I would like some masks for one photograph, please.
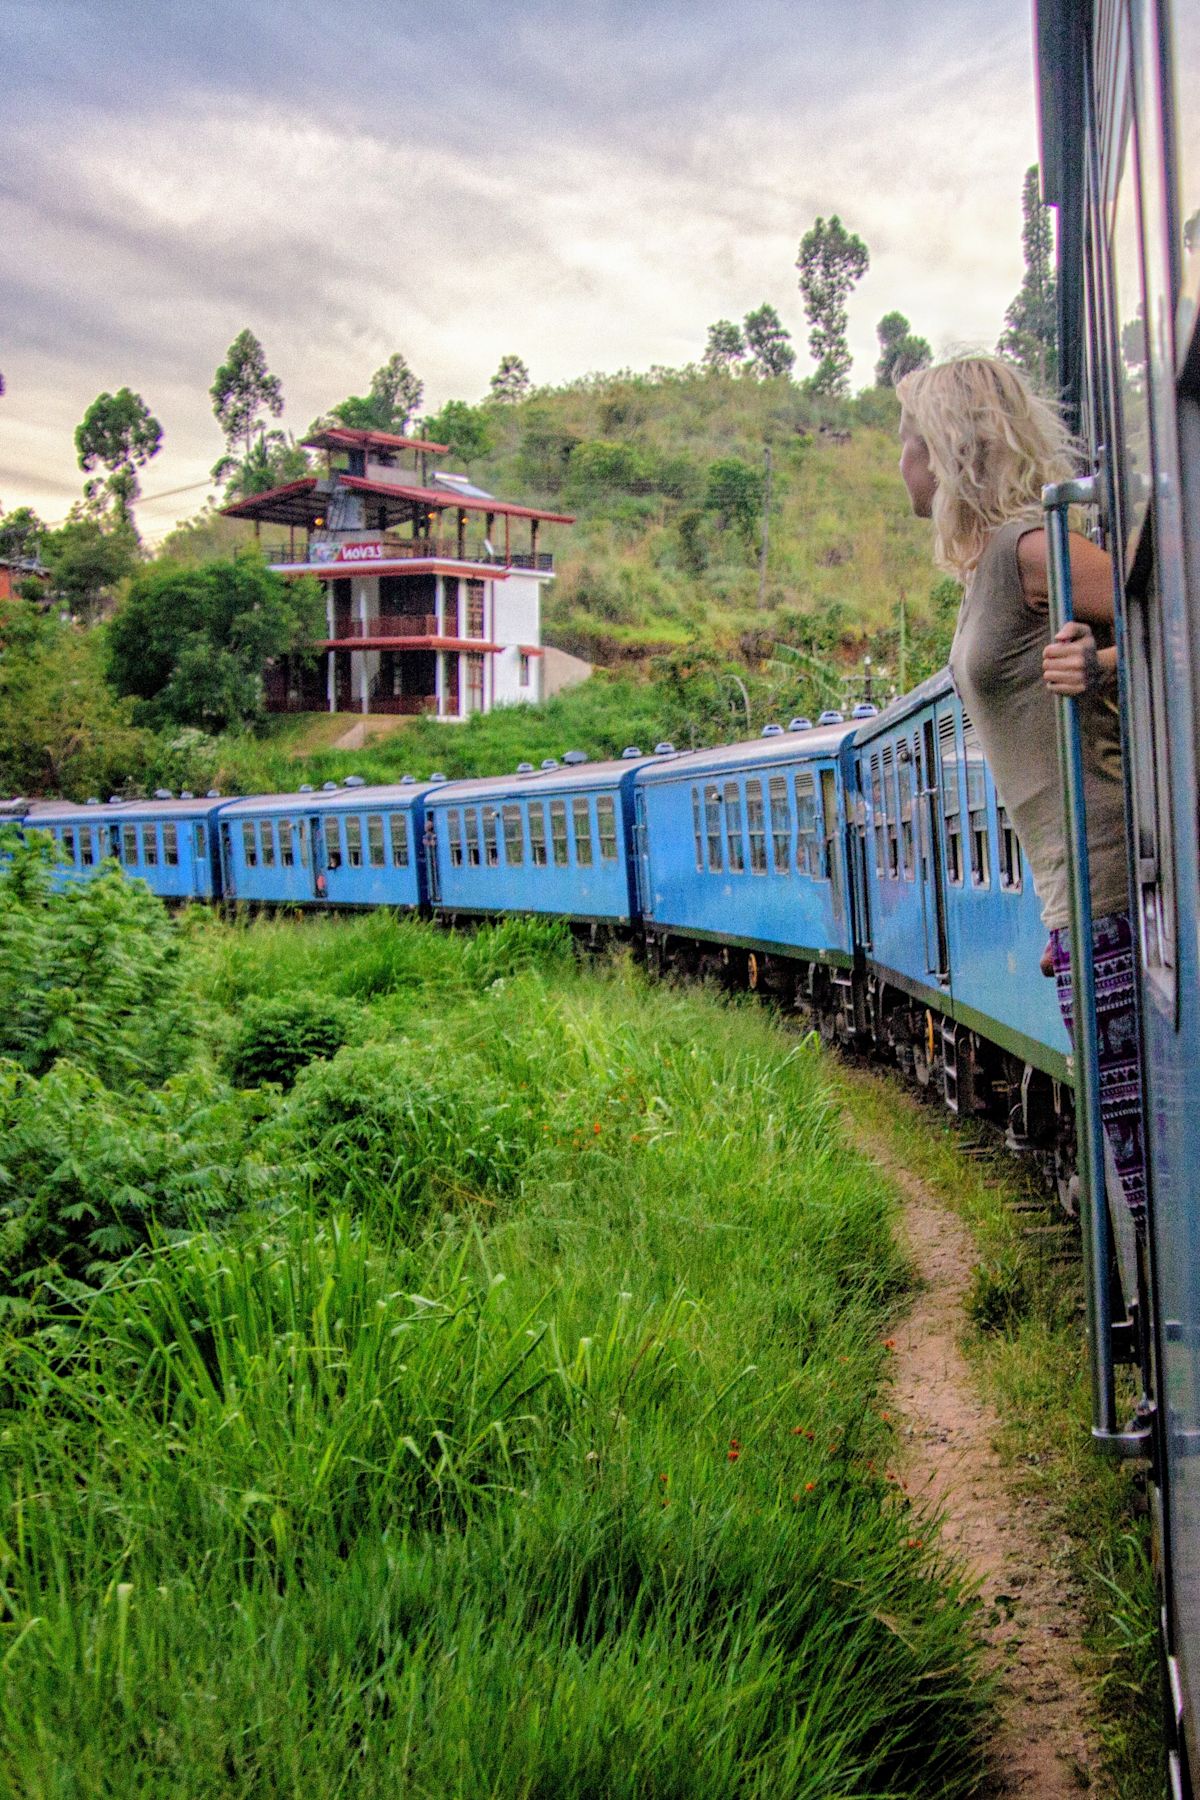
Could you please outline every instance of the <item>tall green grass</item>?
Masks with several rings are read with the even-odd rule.
[[[905,1279],[890,1233],[892,1200],[874,1169],[843,1148],[818,1049],[711,995],[650,988],[626,962],[580,971],[556,930],[516,924],[466,940],[373,918],[351,923],[189,928],[185,960],[217,1051],[249,997],[294,988],[337,996],[353,1017],[354,1042],[300,1070],[293,1087],[233,1092],[269,1184],[223,1224],[158,1238],[87,1291],[52,1286],[0,1343],[0,1792],[30,1796],[222,1795],[711,1796],[961,1795],[973,1791],[987,1701],[977,1664],[973,1600],[887,1472],[889,1429],[876,1408],[888,1357],[883,1335]]]

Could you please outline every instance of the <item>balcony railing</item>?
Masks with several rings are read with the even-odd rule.
[[[437,696],[406,695],[388,696],[371,694],[368,698],[368,714],[379,714],[411,716],[437,713]]]
[[[506,557],[503,551],[494,549],[491,555],[480,545],[465,545],[460,553],[456,537],[406,538],[385,534],[382,539],[384,561],[426,560],[461,561],[504,568],[516,568],[552,573],[554,565],[553,555],[545,552],[510,551]],[[337,562],[334,555],[312,554],[329,540],[313,539],[307,552],[303,545],[292,546],[286,541],[261,542],[260,547],[267,563],[272,566],[305,564],[312,568],[335,568],[347,577],[356,572],[370,575],[371,561]]]
[[[439,635],[437,615],[398,615],[391,614],[359,619],[335,619],[333,630],[326,641],[371,638],[391,638],[402,639]]]

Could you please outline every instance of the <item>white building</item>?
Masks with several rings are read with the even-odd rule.
[[[428,471],[429,458],[445,454],[446,446],[387,434],[339,427],[305,440],[324,455],[324,471],[225,507],[225,515],[287,527],[287,541],[265,546],[270,565],[282,576],[313,575],[326,585],[326,629],[315,668],[307,658],[282,658],[265,673],[268,709],[366,713],[426,713],[453,720],[508,703],[542,698],[541,590],[553,575],[553,558],[538,546],[542,524],[572,524],[574,518],[498,500],[459,475]]]

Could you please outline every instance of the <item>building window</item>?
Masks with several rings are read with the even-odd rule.
[[[597,798],[596,807],[600,854],[601,860],[607,862],[618,861],[618,852],[614,801],[612,796],[602,795]]]
[[[245,864],[249,868],[257,867],[258,859],[258,848],[256,828],[254,821],[245,820],[242,824],[243,854]]]
[[[789,875],[791,863],[791,822],[786,775],[769,777],[768,793],[769,797],[774,871],[778,874]]]
[[[519,657],[519,685],[524,688],[530,687],[532,659],[526,652],[520,652]]]
[[[948,714],[942,716],[938,722],[939,757],[942,795],[942,809],[945,828],[945,849],[947,877],[952,884],[961,884],[963,877],[961,834],[961,799],[957,748],[954,718]]]
[[[591,866],[593,862],[593,850],[591,816],[589,801],[585,796],[574,798],[572,805],[575,843],[575,858],[577,866]]]
[[[1000,886],[1002,890],[1014,892],[1022,891],[1023,875],[1020,845],[1006,808],[1001,804],[998,808],[998,843],[1000,863]]]
[[[345,818],[346,856],[348,866],[354,868],[361,867],[363,862],[362,839],[362,825],[359,816],[350,815]]]
[[[479,815],[478,808],[467,808],[464,815],[465,823],[465,846],[467,867],[479,867],[482,860]]]
[[[367,835],[369,863],[371,867],[384,867],[386,863],[384,820],[382,815],[370,814],[367,818]]]
[[[967,801],[970,839],[971,877],[973,887],[986,887],[990,885],[990,864],[987,783],[982,747],[974,727],[964,714],[963,746],[966,769]]]
[[[814,777],[811,771],[801,770],[795,773],[794,782],[797,822],[796,867],[802,875],[817,876],[819,867]]]
[[[343,863],[340,822],[337,816],[327,815],[324,819],[327,867],[330,871],[339,869]]]
[[[767,868],[766,829],[763,795],[761,780],[753,779],[746,783],[746,797],[747,827],[749,843],[750,869],[753,874],[766,874]]]
[[[468,579],[465,584],[466,590],[466,628],[465,635],[470,638],[483,639],[485,630],[485,585],[482,580]]]
[[[486,866],[499,867],[499,851],[497,834],[499,818],[496,808],[485,804],[482,814]]]
[[[704,829],[701,789],[696,785],[692,790],[692,807],[696,870],[701,871],[704,866]]]
[[[484,674],[484,658],[481,654],[470,653],[465,656],[466,672],[467,710],[470,714],[483,710]]]
[[[724,796],[729,872],[742,872],[744,868],[744,847],[742,833],[742,813],[740,788],[736,782],[727,782],[724,787]]]
[[[289,819],[281,818],[278,823],[278,835],[280,858],[280,865],[285,868],[293,867],[295,862],[293,830],[293,822]]]
[[[521,807],[513,802],[502,807],[502,812],[505,846],[505,861],[508,866],[522,866],[524,859],[524,834]]]
[[[452,867],[462,867],[464,860],[464,850],[462,834],[462,816],[458,809],[452,808],[447,812],[447,828],[449,848],[449,859]]]
[[[261,860],[263,867],[275,867],[275,849],[274,830],[272,822],[267,819],[260,822]]]
[[[403,813],[394,812],[389,815],[389,828],[391,851],[392,867],[407,867],[409,863],[409,851],[407,819]]]
[[[550,807],[550,822],[553,860],[556,866],[566,866],[569,860],[566,807],[565,800],[551,800]]]
[[[545,866],[547,862],[547,849],[544,805],[540,802],[534,802],[529,805],[529,832],[531,860],[535,866]]]
[[[720,790],[714,783],[705,787],[705,812],[708,855],[708,865],[710,872],[723,872],[723,840]]]

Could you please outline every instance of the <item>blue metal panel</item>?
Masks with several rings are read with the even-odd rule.
[[[244,903],[269,905],[420,908],[425,902],[423,842],[425,786],[393,786],[324,793],[260,796],[229,803],[221,813],[221,858],[225,896]]]
[[[174,901],[212,899],[215,894],[212,848],[215,818],[220,809],[220,801],[128,801],[107,806],[77,806],[58,801],[32,804],[25,820],[26,829],[46,830],[55,840],[65,858],[58,875],[61,882],[94,879],[106,863],[116,860],[127,876],[143,880],[161,898]]]

